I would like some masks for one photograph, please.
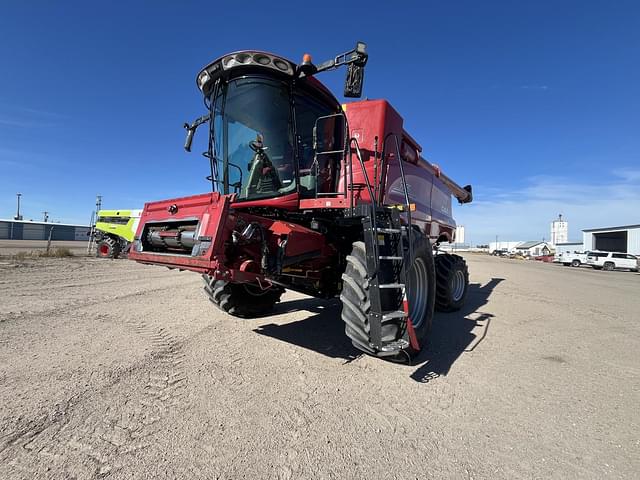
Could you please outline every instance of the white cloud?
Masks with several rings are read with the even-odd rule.
[[[549,89],[550,88],[546,85],[523,85],[519,88],[527,90],[536,90],[545,91]]]
[[[456,208],[454,216],[459,224],[465,225],[467,239],[474,243],[486,243],[494,239],[497,234],[501,240],[535,240],[550,237],[550,222],[562,214],[569,224],[569,239],[581,241],[582,237],[581,230],[587,228],[640,223],[640,171],[628,170],[618,170],[608,179],[605,173],[601,182],[583,182],[570,178],[543,176],[529,178],[525,187],[520,189],[497,191],[493,188],[486,193],[480,188],[475,189],[476,201],[470,205]]]
[[[627,182],[640,182],[640,169],[635,169],[625,168],[623,169],[613,170],[613,174]]]
[[[30,108],[16,107],[9,107],[3,106],[0,110],[0,126],[19,128],[44,128],[57,126],[69,118],[64,115],[52,112]]]
[[[39,126],[39,124],[35,122],[5,115],[0,115],[0,125],[12,127],[23,128],[30,128]]]
[[[54,112],[38,109],[23,107],[18,110],[29,114],[40,117],[48,117],[58,119],[66,119],[71,118],[67,115],[56,112]]]

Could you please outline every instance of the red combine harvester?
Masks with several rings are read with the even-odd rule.
[[[465,300],[468,284],[468,270],[462,257],[438,252],[439,242],[454,242],[455,226],[451,209],[452,194],[461,204],[472,201],[472,186],[461,187],[420,156],[421,146],[403,129],[403,119],[386,100],[366,100],[342,105],[314,76],[321,71],[347,66],[344,97],[360,97],[367,55],[364,43],[358,43],[356,48],[316,67],[307,54],[300,65],[270,53],[243,51],[225,55],[206,66],[195,79],[209,113],[188,125],[185,149],[189,152],[196,128],[208,123],[209,148],[204,154],[210,164],[212,192],[194,196],[146,203],[129,258],[144,263],[200,272],[204,277],[206,294],[218,308],[236,317],[260,317],[271,310],[286,288],[321,298],[341,297],[345,332],[359,350],[381,357],[412,358],[425,343],[435,308],[448,311],[459,309]]]

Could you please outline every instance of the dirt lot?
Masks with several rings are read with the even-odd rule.
[[[248,321],[221,315],[204,297],[198,275],[139,265],[126,260],[110,261],[85,258],[0,261],[0,479],[55,478],[316,479],[411,478],[636,478],[640,469],[639,409],[640,275],[626,272],[604,272],[481,256],[468,256],[473,284],[465,311],[437,316],[429,349],[415,366],[397,365],[357,354],[343,335],[338,306],[288,292],[274,316]]]

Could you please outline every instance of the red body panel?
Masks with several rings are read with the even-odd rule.
[[[383,195],[383,204],[403,204],[405,201],[396,151],[396,144],[391,134],[397,135],[400,144],[410,201],[416,204],[416,209],[412,214],[412,221],[433,241],[444,240],[453,242],[456,224],[452,216],[451,190],[444,185],[437,176],[440,172],[419,156],[421,146],[404,131],[402,118],[386,100],[367,100],[348,104],[345,108],[351,136],[358,140],[368,177],[373,184],[374,177],[374,152],[377,138],[377,151],[381,154],[384,139],[388,138],[385,148],[385,157],[386,167],[384,173],[386,177]],[[364,183],[364,177],[358,160],[354,154],[352,159],[354,183]],[[357,192],[357,200],[368,202],[370,197],[364,188]],[[344,188],[342,175],[340,189]],[[378,163],[378,177],[380,173],[380,163]]]
[[[173,266],[201,272],[207,272],[215,269],[223,262],[222,243],[229,233],[229,196],[224,196],[217,193],[208,193],[199,195],[146,203],[141,217],[135,239],[141,239],[145,228],[150,224],[194,219],[198,220],[197,237],[211,237],[212,241],[210,247],[201,255],[195,257],[172,255],[165,253],[146,252],[136,248],[136,244],[133,245],[128,257],[139,262]],[[173,205],[177,208],[175,214],[168,211]]]
[[[257,207],[277,208],[287,210],[298,210],[299,206],[299,197],[298,192],[284,196],[259,200],[238,202],[236,205],[242,208]]]

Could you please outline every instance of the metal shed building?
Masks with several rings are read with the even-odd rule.
[[[90,229],[90,227],[83,225],[67,224],[47,222],[38,222],[19,220],[4,220],[0,219],[0,239],[19,240],[47,240],[51,234],[51,240],[64,241],[87,241]]]
[[[587,229],[583,230],[583,242],[585,251],[594,250],[620,252],[636,255],[640,255],[640,224],[614,227]]]

